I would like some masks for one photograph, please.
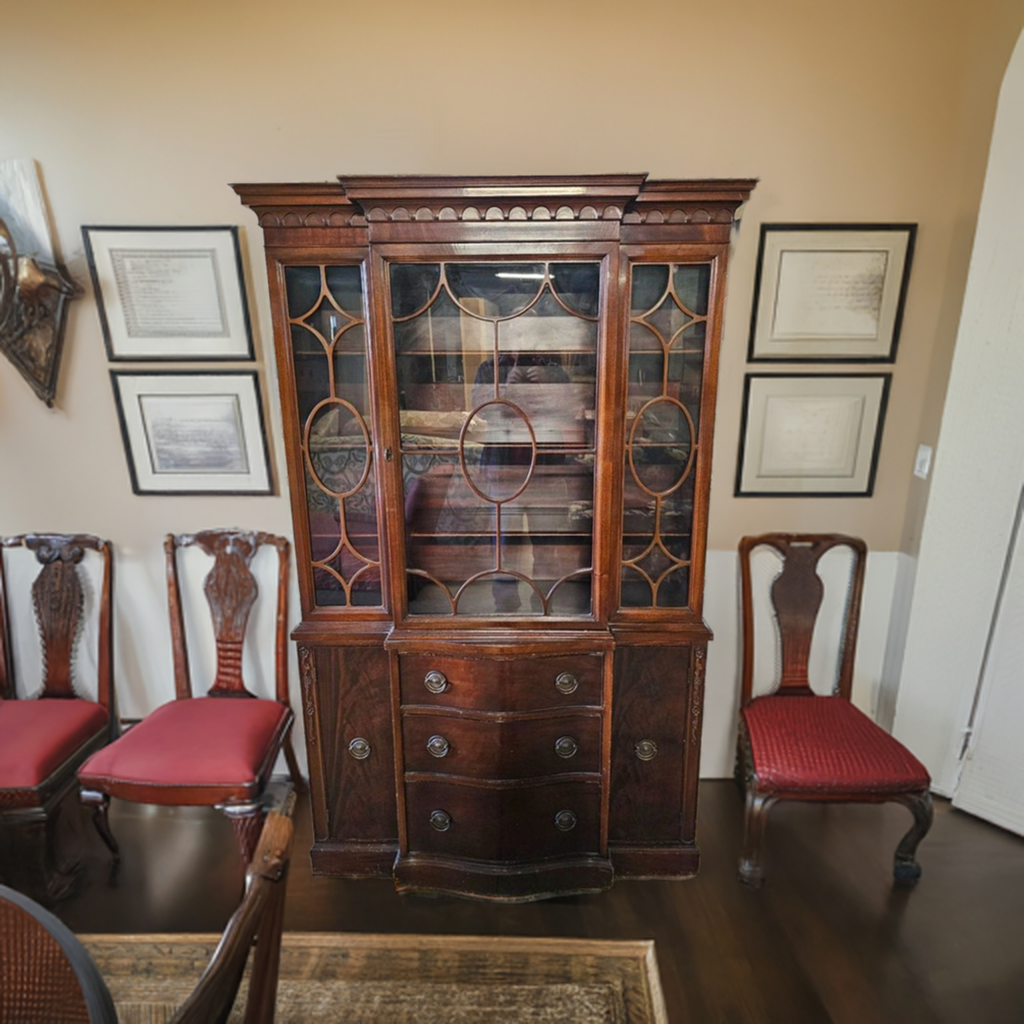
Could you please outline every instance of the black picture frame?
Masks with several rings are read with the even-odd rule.
[[[110,374],[133,493],[139,495],[272,495],[274,490],[260,383],[256,370],[220,371],[186,370],[174,371],[110,370]]]
[[[734,496],[739,497],[782,497],[827,498],[872,497],[874,489],[892,378],[892,373],[802,374],[749,373],[745,375],[740,436]]]
[[[255,355],[238,226],[132,226],[84,225],[81,230],[108,357],[110,362],[155,362],[252,361]]]
[[[748,346],[748,363],[892,363],[896,359],[918,227],[913,223],[770,223],[761,225]]]

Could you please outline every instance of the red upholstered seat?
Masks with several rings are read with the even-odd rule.
[[[831,794],[899,793],[925,790],[931,782],[927,770],[906,748],[845,699],[838,697],[772,695],[755,699],[742,710],[750,745],[759,790]]]
[[[40,785],[84,745],[106,731],[108,723],[108,711],[100,704],[78,699],[41,698],[34,700],[0,700],[0,787],[4,790],[30,790]],[[27,806],[38,802],[27,792],[24,801],[17,800],[18,805]],[[17,798],[8,793],[3,800],[10,807]]]
[[[154,802],[150,788],[166,786],[171,803],[202,805],[230,799],[255,798],[272,766],[266,763],[268,757],[275,757],[292,716],[288,707],[275,700],[221,697],[205,697],[173,701],[160,707],[114,743],[94,754],[79,770],[79,781],[84,789],[96,788],[122,799]]]

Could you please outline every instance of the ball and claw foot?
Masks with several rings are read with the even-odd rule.
[[[911,887],[917,884],[921,876],[922,872],[921,865],[914,860],[901,860],[897,858],[894,862],[894,879],[896,884],[900,886]]]

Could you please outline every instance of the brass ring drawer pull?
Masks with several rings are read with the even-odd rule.
[[[576,691],[579,685],[579,682],[576,676],[569,672],[562,672],[556,677],[554,685],[557,690],[564,695],[570,694]]]
[[[556,754],[560,757],[565,759],[569,759],[575,756],[579,748],[577,741],[572,736],[562,736],[555,741],[554,748]]]
[[[576,815],[570,810],[565,809],[556,813],[554,820],[555,827],[563,832],[568,832],[575,828],[577,823]]]
[[[351,756],[358,760],[363,760],[369,757],[371,750],[369,742],[364,737],[356,737],[348,744],[348,750]]]
[[[656,756],[658,751],[656,743],[650,739],[643,739],[637,742],[634,749],[637,757],[643,761],[652,761]]]
[[[452,824],[451,816],[446,812],[440,809],[432,811],[429,818],[430,826],[437,831],[442,832],[449,830]]]
[[[441,672],[437,670],[430,670],[424,677],[424,685],[426,689],[432,693],[438,694],[443,692],[448,688],[449,683],[445,675]]]
[[[426,746],[427,751],[433,756],[437,758],[443,758],[450,752],[450,743],[443,735],[433,735],[428,740]]]

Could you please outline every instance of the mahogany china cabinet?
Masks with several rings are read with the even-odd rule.
[[[718,351],[729,242],[736,209],[750,194],[754,181],[649,181],[644,174],[574,177],[341,177],[337,183],[235,185],[264,230],[302,607],[297,640],[314,817],[313,869],[328,876],[393,876],[398,888],[515,901],[606,889],[616,877],[686,877],[698,868],[695,821],[707,629],[701,616]]]

